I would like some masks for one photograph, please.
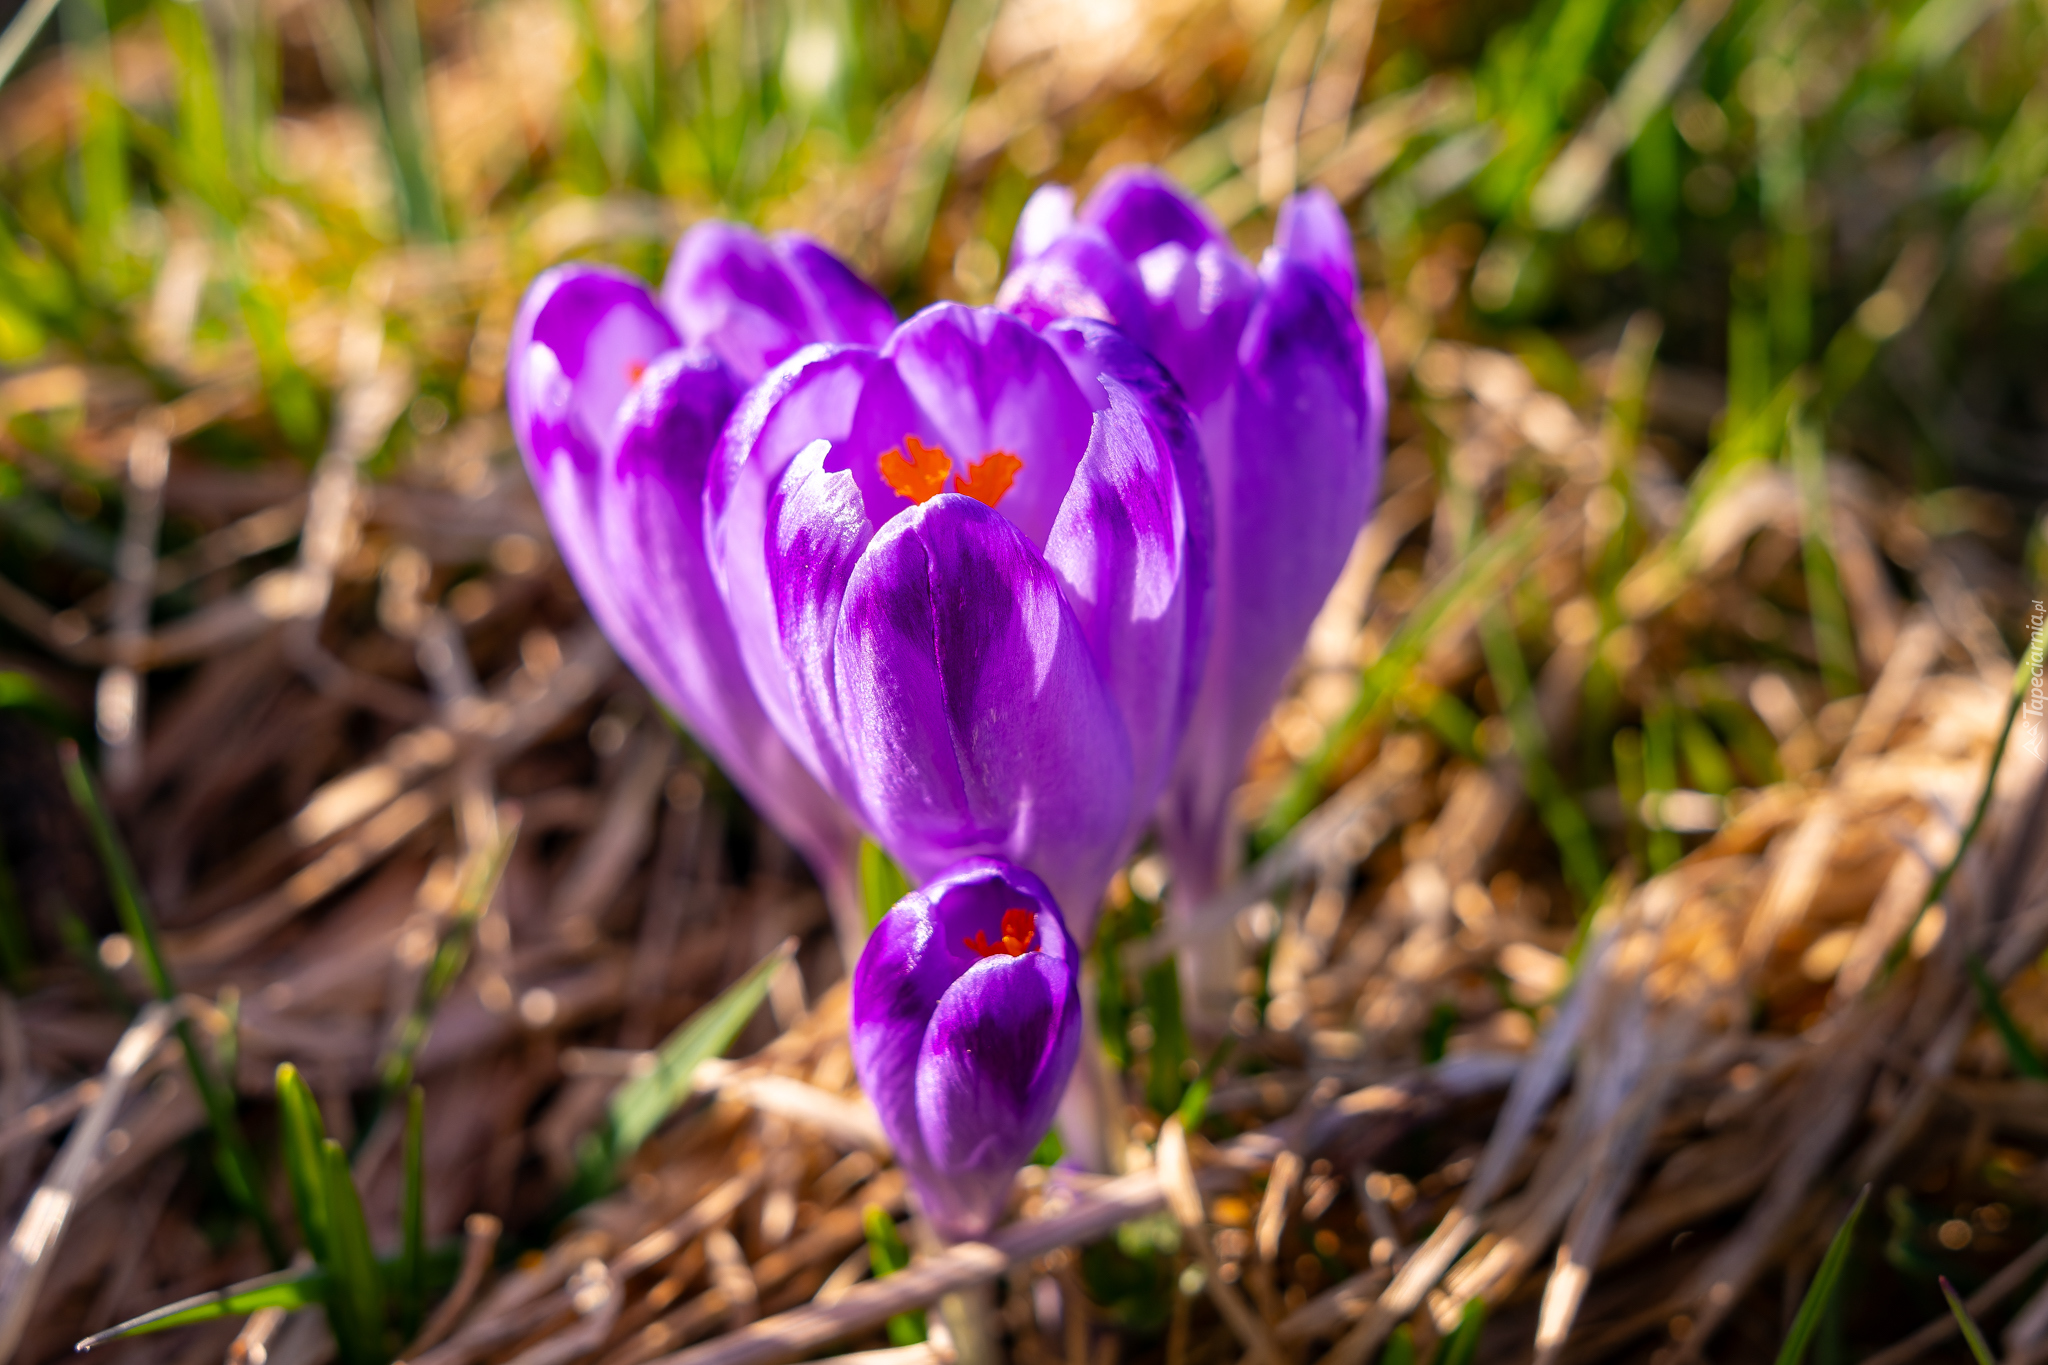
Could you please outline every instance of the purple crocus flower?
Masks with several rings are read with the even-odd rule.
[[[1001,1215],[1014,1176],[1050,1125],[1080,1050],[1079,953],[1050,894],[1038,877],[995,859],[966,859],[899,903],[878,923],[853,974],[849,1034],[856,1072],[932,1224],[952,1240],[983,1236]]]
[[[752,802],[808,858],[824,885],[850,952],[864,931],[853,870],[859,829],[785,745],[753,694],[705,554],[703,496],[708,461],[719,433],[744,388],[793,352],[815,342],[874,342],[886,337],[894,321],[887,304],[826,250],[800,237],[761,238],[743,227],[707,222],[683,236],[658,300],[639,280],[602,266],[566,265],[546,272],[530,286],[515,322],[507,364],[507,400],[513,428],[560,552],[596,620],[630,666],[719,763]]]
[[[1091,317],[1114,323],[1160,360],[1182,386],[1197,426],[1216,507],[1214,624],[1200,693],[1162,813],[1162,832],[1175,865],[1176,902],[1203,900],[1221,876],[1227,805],[1247,755],[1374,501],[1384,444],[1385,383],[1375,342],[1354,315],[1355,282],[1348,225],[1329,194],[1315,189],[1289,199],[1280,209],[1274,244],[1256,269],[1240,257],[1204,208],[1155,170],[1114,171],[1076,213],[1072,192],[1050,185],[1032,197],[1020,221],[1000,305],[1038,325],[1057,317]]]
[[[917,880],[931,878],[966,855],[997,855],[1044,878],[1086,939],[1102,887],[1147,822],[1170,769],[1191,704],[1207,627],[1209,513],[1205,481],[1184,407],[1159,366],[1110,326],[1059,321],[1038,332],[1002,312],[940,303],[904,323],[880,346],[814,347],[790,359],[746,395],[728,423],[707,489],[713,562],[756,694],[790,746]]]

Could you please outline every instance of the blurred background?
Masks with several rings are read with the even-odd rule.
[[[2003,0],[0,0],[0,1201],[11,1220],[52,1180],[77,1198],[63,1235],[0,1273],[0,1324],[35,1361],[138,1312],[263,1271],[274,1255],[218,1161],[237,1113],[274,1213],[286,1204],[275,1066],[295,1063],[349,1154],[378,1247],[410,1225],[397,1077],[425,1082],[424,1231],[453,1269],[466,1214],[498,1220],[497,1263],[568,1277],[592,1254],[541,1257],[561,1228],[623,1245],[751,1169],[733,1240],[617,1286],[601,1328],[529,1359],[572,1326],[484,1305],[440,1362],[641,1362],[747,1321],[704,1262],[741,1257],[765,1314],[885,1262],[843,1141],[719,1105],[681,1125],[597,1217],[561,1222],[584,1134],[644,1052],[791,934],[797,962],[721,1040],[834,1095],[850,1090],[831,1004],[840,966],[809,874],[615,664],[553,556],[502,416],[504,349],[522,288],[558,259],[607,259],[654,280],[682,228],[714,215],[822,238],[908,311],[934,299],[993,300],[1022,203],[1046,181],[1086,188],[1119,163],[1164,165],[1257,257],[1286,195],[1317,183],[1344,205],[1395,401],[1383,501],[1257,754],[1241,801],[1258,888],[1238,924],[1252,955],[1232,1055],[1196,1049],[1147,944],[1166,873],[1148,856],[1118,880],[1096,966],[1107,1048],[1126,1079],[1135,1152],[1177,1111],[1216,1141],[1291,1112],[1326,1079],[1374,1085],[1458,1058],[1529,1056],[1571,983],[1630,933],[1677,977],[1611,977],[1560,1115],[1513,1138],[1613,1169],[1529,1175],[1520,1261],[1488,1241],[1443,1301],[1406,1303],[1408,1348],[1529,1359],[1563,1221],[1609,1248],[1568,1360],[1774,1354],[1858,1188],[1875,1183],[1813,1357],[1846,1361],[1942,1319],[1944,1273],[2003,1328],[2042,1276],[2048,983],[2039,971],[2037,752],[2005,707],[2048,569],[2048,3]],[[1318,1159],[1270,1249],[1249,1231],[1259,1190],[1216,1212],[1218,1264],[1239,1265],[1290,1351],[1341,1337],[1454,1204],[1495,1131],[1499,1086],[1436,1093],[1393,1130]],[[1171,1222],[1034,1264],[1003,1300],[1019,1358],[1235,1360]],[[66,1170],[63,1155],[150,995],[184,1000],[229,1090],[183,1080],[170,1041],[104,1109],[111,1139]],[[104,1347],[125,1361],[323,1360],[319,1313],[233,1320]],[[105,794],[104,840],[74,797],[88,768]],[[1636,1147],[1594,1146],[1632,1095]],[[2015,1327],[2017,1350],[2048,1336],[2048,1304]]]

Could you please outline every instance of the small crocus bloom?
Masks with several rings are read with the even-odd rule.
[[[1159,366],[1109,326],[1064,320],[1037,332],[1004,313],[941,303],[907,321],[880,346],[817,347],[797,355],[748,393],[728,423],[707,491],[714,564],[754,689],[789,744],[917,880],[932,877],[967,855],[997,855],[1044,878],[1085,939],[1103,885],[1150,818],[1185,726],[1207,625],[1207,490],[1184,407]]]
[[[1354,315],[1355,283],[1348,227],[1334,201],[1319,189],[1292,197],[1280,209],[1274,245],[1254,270],[1200,205],[1153,169],[1114,172],[1076,213],[1072,192],[1050,185],[1033,197],[1021,218],[1000,305],[1038,325],[1056,317],[1093,317],[1114,323],[1160,360],[1181,385],[1195,420],[1215,502],[1214,622],[1201,689],[1162,814],[1162,832],[1174,860],[1176,897],[1183,905],[1206,896],[1220,874],[1227,805],[1250,749],[1374,501],[1384,443],[1385,383],[1374,341]]]
[[[841,933],[862,929],[852,878],[858,828],[785,745],[753,694],[705,554],[703,493],[708,460],[724,423],[745,387],[789,355],[814,342],[878,341],[894,322],[886,303],[824,249],[801,238],[762,239],[743,227],[709,222],[684,235],[658,299],[637,279],[600,266],[570,265],[547,271],[530,286],[515,322],[508,359],[507,399],[512,425],[555,541],[591,612],[624,659],[768,819],[811,861],[843,921]]]
[[[1079,955],[1050,894],[1038,877],[997,860],[966,859],[896,905],[877,925],[852,976],[850,1038],[856,1072],[932,1224],[954,1240],[983,1236],[1001,1215],[1015,1175],[1050,1125],[1080,1050]]]

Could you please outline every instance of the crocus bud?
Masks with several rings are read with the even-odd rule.
[[[607,268],[572,264],[546,272],[532,283],[516,319],[508,358],[507,402],[515,434],[558,548],[593,615],[624,659],[764,815],[806,856],[824,884],[850,952],[864,931],[852,867],[859,831],[840,803],[822,789],[768,721],[751,687],[705,554],[703,501],[707,466],[714,444],[743,389],[769,363],[809,342],[887,334],[888,305],[818,246],[797,238],[764,241],[742,227],[706,223],[685,236],[660,303],[641,281]]]
[[[816,347],[796,355],[748,392],[726,426],[707,495],[713,563],[754,689],[785,740],[916,878],[929,879],[967,855],[994,855],[1036,873],[1053,889],[1085,940],[1103,886],[1148,821],[1180,745],[1207,629],[1209,502],[1186,411],[1166,374],[1126,339],[1102,323],[1061,321],[1038,333],[1005,313],[942,303],[901,325],[881,347]]]
[[[1273,246],[1256,269],[1242,259],[1202,206],[1153,169],[1113,172],[1076,213],[1069,190],[1047,186],[1027,205],[1000,305],[1039,326],[1066,315],[1106,318],[1147,348],[1179,381],[1196,425],[1216,508],[1214,619],[1201,688],[1162,813],[1162,832],[1174,861],[1176,900],[1186,905],[1205,897],[1221,874],[1226,808],[1249,751],[1374,501],[1384,444],[1385,385],[1376,346],[1355,316],[1350,231],[1327,193],[1313,189],[1282,204]]]
[[[898,903],[875,927],[852,978],[850,1038],[855,1068],[927,1216],[941,1233],[954,1240],[982,1237],[1001,1216],[1014,1176],[1050,1126],[1081,1046],[1078,953],[1051,895],[1038,877],[1001,861],[978,858],[964,861]]]

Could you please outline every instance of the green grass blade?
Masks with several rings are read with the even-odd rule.
[[[1966,960],[1966,966],[1982,1011],[2000,1037],[2015,1072],[2022,1076],[2035,1079],[2048,1079],[2048,1067],[2032,1043],[2004,1007],[1997,984],[1993,982],[1979,957],[1973,953]]]
[[[1380,1365],[1416,1365],[1417,1357],[1413,1328],[1406,1322],[1395,1328],[1380,1358]]]
[[[382,1365],[388,1357],[382,1348],[384,1295],[381,1274],[370,1245],[367,1227],[345,1150],[332,1138],[323,1138],[320,1145],[323,1190],[331,1256],[327,1269],[333,1287],[328,1302],[329,1318],[344,1365]]]
[[[1458,1326],[1444,1341],[1436,1354],[1434,1365],[1470,1365],[1476,1356],[1486,1323],[1487,1309],[1483,1300],[1473,1299],[1466,1304]]]
[[[466,965],[476,925],[490,907],[518,836],[519,822],[516,813],[500,813],[500,830],[495,844],[472,850],[463,868],[454,904],[433,958],[421,980],[413,1008],[400,1027],[380,1068],[384,1085],[383,1103],[394,1102],[411,1084],[417,1054],[425,1042],[438,1007]]]
[[[1836,1232],[1804,1297],[1777,1358],[1777,1365],[1801,1365],[1813,1336],[1836,1293],[1851,1249],[1854,1232],[1869,1196],[1870,1186],[1866,1185]]]
[[[1583,905],[1593,903],[1608,875],[1590,820],[1565,786],[1549,759],[1549,740],[1537,708],[1525,658],[1505,613],[1496,610],[1484,614],[1479,627],[1482,649],[1523,773],[1523,784],[1545,828],[1559,851],[1566,879]]]
[[[402,1210],[402,1237],[398,1289],[401,1335],[409,1340],[416,1334],[424,1311],[424,1088],[415,1083],[409,1091],[404,1143],[404,1178]]]
[[[1319,749],[1297,769],[1259,827],[1255,840],[1259,852],[1269,849],[1316,806],[1342,760],[1399,692],[1447,621],[1478,604],[1497,591],[1516,568],[1526,562],[1540,524],[1532,509],[1514,514],[1459,560],[1458,564],[1405,618],[1378,659],[1365,670],[1360,691],[1350,711],[1329,731]]]
[[[95,1334],[77,1343],[76,1350],[83,1352],[119,1338],[141,1335],[221,1318],[246,1315],[263,1308],[278,1307],[288,1311],[323,1303],[328,1279],[318,1267],[300,1267],[277,1272],[220,1289],[196,1295],[140,1315]]]
[[[898,1272],[908,1266],[910,1254],[894,1222],[879,1204],[868,1204],[863,1213],[863,1226],[868,1244],[871,1270],[877,1280]],[[923,1311],[895,1315],[888,1320],[886,1330],[892,1345],[899,1347],[914,1345],[926,1341],[928,1334],[928,1321]]]
[[[2013,728],[2033,680],[2041,670],[2044,654],[2048,652],[2048,621],[2042,622],[2015,669],[2006,714],[1994,747],[1980,797],[1952,858],[1930,886],[1918,910],[1888,950],[1883,969],[1873,980],[1873,986],[1885,979],[1903,962],[1912,938],[1927,910],[1939,902],[1977,837],[1994,796],[1997,776],[2008,748]]]
[[[324,1266],[332,1262],[324,1189],[324,1175],[320,1145],[327,1136],[317,1102],[292,1063],[281,1063],[276,1071],[276,1089],[280,1119],[282,1155],[303,1244],[316,1261]]]
[[[722,1053],[759,1008],[774,977],[794,956],[796,939],[786,941],[672,1033],[658,1049],[655,1067],[645,1075],[628,1081],[613,1094],[604,1126],[583,1145],[575,1196],[587,1201],[613,1186],[619,1166],[693,1093],[697,1065]]]
[[[0,711],[12,711],[32,721],[47,732],[60,738],[84,739],[87,729],[78,716],[28,674],[16,671],[0,671]]]
[[[117,915],[134,946],[148,984],[159,999],[172,1002],[178,994],[163,957],[160,940],[137,875],[75,743],[67,740],[59,745],[60,762],[69,792],[85,819],[104,868]],[[263,1187],[256,1160],[236,1117],[234,1096],[213,1070],[189,1019],[181,1017],[176,1027],[189,1070],[216,1137],[216,1163],[230,1195],[256,1224],[273,1263],[281,1268],[286,1259],[282,1240],[261,1195]]]
[[[1822,673],[1832,696],[1851,696],[1863,689],[1849,617],[1838,574],[1833,528],[1833,510],[1820,431],[1805,412],[1798,412],[1787,433],[1787,456],[1800,497],[1804,568],[1809,611]]]
[[[863,838],[859,851],[859,867],[861,887],[868,928],[872,931],[889,910],[914,889],[907,876],[885,850],[871,840]]]
[[[1940,1276],[1939,1284],[1964,1338],[1975,1360],[1981,1365],[1996,1365],[1996,1358],[1963,1302],[1946,1276]]]

